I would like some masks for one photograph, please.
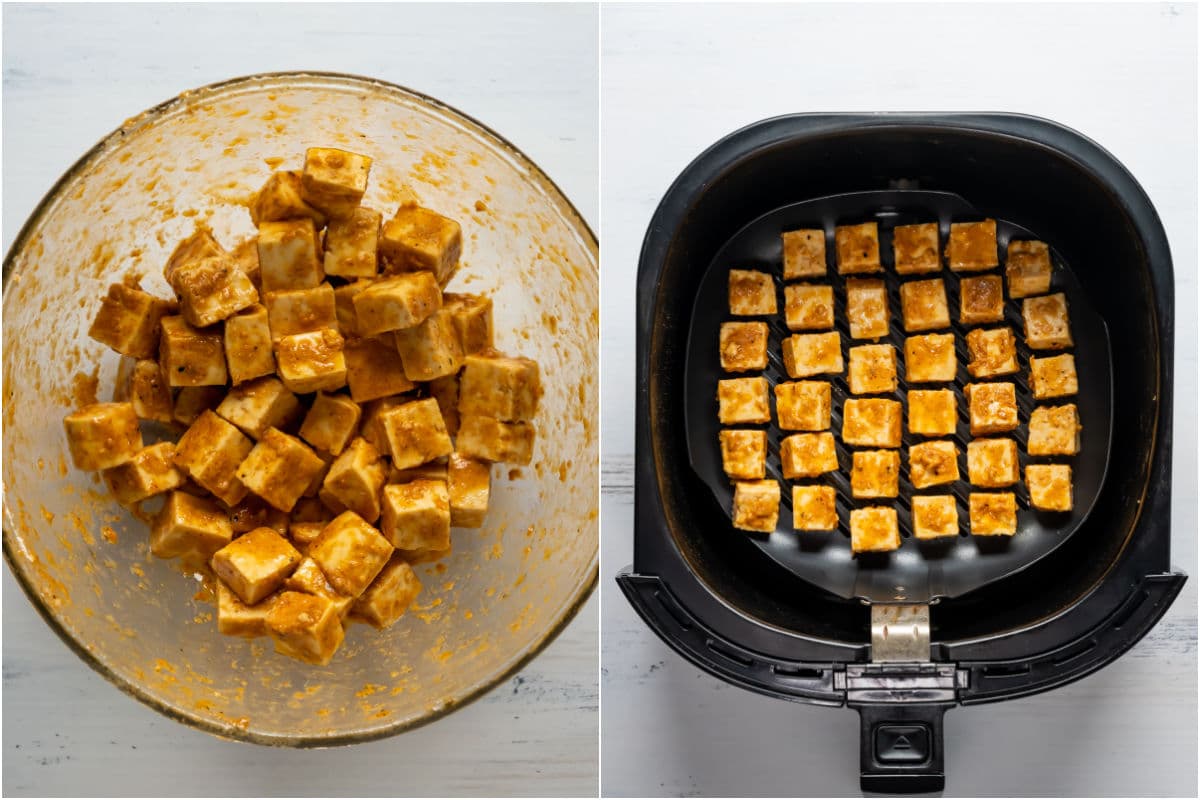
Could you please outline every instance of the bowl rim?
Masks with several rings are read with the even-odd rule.
[[[573,621],[599,584],[599,539],[590,557],[591,568],[554,624],[508,668],[471,687],[461,696],[417,717],[365,731],[330,735],[293,736],[263,733],[202,717],[163,702],[113,670],[79,642],[52,613],[14,554],[14,536],[3,514],[3,559],[31,604],[53,632],[81,660],[112,685],[170,719],[221,738],[274,747],[310,748],[349,745],[379,740],[432,723],[486,695],[524,669],[536,657]],[[536,180],[543,182],[551,197],[581,234],[598,267],[599,244],[594,230],[558,185],[521,149],[486,124],[448,104],[429,95],[395,83],[356,74],[315,70],[298,70],[255,73],[211,83],[182,92],[130,118],[104,136],[69,167],[41,198],[6,252],[0,274],[0,284],[6,292],[16,259],[65,187],[122,138],[185,105],[200,103],[215,95],[269,80],[324,79],[362,88],[370,88],[404,98],[458,119],[499,147]]]

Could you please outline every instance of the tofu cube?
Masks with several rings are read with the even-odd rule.
[[[1029,421],[1028,452],[1031,456],[1076,455],[1080,448],[1080,433],[1082,429],[1075,403],[1055,407],[1039,406],[1033,410]]]
[[[457,373],[464,361],[462,347],[452,315],[443,308],[431,313],[424,321],[413,327],[399,330],[394,333],[396,347],[406,376],[413,381],[428,381]]]
[[[896,226],[893,231],[893,242],[894,264],[897,273],[901,275],[921,274],[941,271],[939,251],[939,233],[938,222]]]
[[[328,524],[317,538],[309,545],[308,554],[320,567],[334,589],[344,596],[357,598],[375,578],[391,556],[394,548],[380,532],[352,511],[348,511],[341,514]]]
[[[967,332],[966,341],[970,359],[967,366],[968,371],[974,378],[986,378],[1015,373],[1019,370],[1016,353],[1016,339],[1010,327],[991,329],[977,329]]]
[[[955,435],[957,422],[957,406],[955,394],[950,390],[915,390],[908,391],[908,428],[911,433],[929,436]]]
[[[403,469],[398,469],[393,466],[389,467],[386,484],[398,484],[409,483],[415,480],[424,480],[448,482],[448,456],[419,466]]]
[[[353,302],[355,296],[372,284],[371,280],[358,280],[334,288],[335,302],[335,313],[337,320],[337,329],[347,339],[363,335],[359,329],[357,315]]]
[[[264,305],[256,304],[226,320],[223,331],[225,356],[227,361],[229,378],[234,385],[275,373],[276,367],[267,309]]]
[[[416,574],[409,563],[396,554],[352,606],[354,616],[381,630],[395,623],[414,602],[422,587]]]
[[[719,407],[719,421],[724,425],[769,423],[771,419],[768,395],[769,385],[766,379],[762,377],[740,378],[719,380],[717,396]]]
[[[822,276],[827,273],[825,232],[821,229],[801,229],[782,233],[783,265],[783,276],[785,280],[805,277]]]
[[[259,440],[237,470],[237,478],[251,491],[281,511],[291,511],[296,503],[325,468],[325,462],[298,439],[283,433],[274,428],[269,428],[261,436]]]
[[[798,381],[777,384],[774,389],[779,427],[784,430],[811,431],[821,431],[829,429],[831,422],[832,390],[829,382],[819,381]],[[769,408],[767,408],[767,419],[758,421],[769,422]]]
[[[382,213],[359,206],[348,216],[332,220],[325,233],[324,274],[348,278],[373,278],[377,273],[378,242],[382,220]]]
[[[850,513],[851,547],[853,553],[894,551],[899,548],[901,543],[896,509],[892,508],[878,507],[868,507],[859,509],[852,509]]]
[[[312,288],[267,292],[265,299],[272,341],[277,342],[284,337],[326,329],[337,330],[337,320],[334,290],[327,282]]]
[[[187,427],[194,423],[205,410],[215,410],[225,397],[224,387],[212,386],[201,387],[184,387],[178,390],[173,409],[173,420]]]
[[[1022,298],[1044,294],[1050,291],[1052,267],[1048,244],[1038,241],[1009,241],[1005,271],[1008,284],[1009,295],[1014,298]]]
[[[726,371],[735,372],[762,370],[767,366],[768,327],[764,322],[726,322],[721,325],[719,339],[721,367]]]
[[[257,235],[246,238],[238,244],[230,254],[235,266],[244,272],[261,296],[262,292],[261,273],[257,249]]]
[[[1017,444],[1014,440],[1005,438],[987,438],[970,441],[968,445],[968,472],[970,484],[984,488],[1003,488],[1017,483],[1019,479],[1019,470]]]
[[[432,397],[402,404],[384,413],[381,419],[384,435],[388,442],[388,450],[394,466],[399,469],[413,467],[450,454],[454,450],[436,401]]]
[[[132,460],[142,448],[143,442],[137,416],[131,402],[118,403],[98,403],[85,406],[67,415],[63,422],[69,449],[75,466],[82,470],[103,470],[118,466]]]
[[[882,271],[878,237],[878,227],[875,221],[856,225],[840,226],[835,227],[835,239],[838,273],[843,274],[869,273]]]
[[[231,507],[236,505],[245,497],[247,490],[237,475],[238,468],[254,447],[254,443],[233,425],[212,411],[205,411],[183,435],[176,445],[175,463],[189,475],[194,481]]]
[[[465,356],[493,348],[494,333],[493,328],[493,304],[491,299],[485,295],[444,293],[443,298],[443,308],[451,314]]]
[[[345,619],[351,610],[354,601],[350,598],[340,595],[329,582],[327,578],[315,561],[309,557],[304,557],[291,575],[284,581],[283,589],[293,592],[298,592],[324,598],[332,603],[340,619]]]
[[[1067,465],[1055,464],[1031,464],[1026,467],[1026,484],[1029,490],[1031,503],[1036,510],[1067,512],[1073,509],[1073,497],[1071,467]]]
[[[159,349],[160,362],[169,385],[173,387],[192,386],[224,386],[228,377],[221,333],[202,331],[192,327],[180,316],[170,316],[161,318],[160,325],[161,331]]]
[[[786,479],[809,478],[816,477],[824,473],[837,471],[839,467],[834,437],[830,432],[793,434],[783,439],[780,448],[780,459],[783,475]]]
[[[1016,497],[1012,492],[998,493],[978,493],[972,492],[969,496],[969,509],[970,531],[972,535],[1014,535],[1016,531]]]
[[[451,523],[449,494],[446,482],[438,480],[415,480],[407,483],[386,485],[383,490],[381,531],[394,547],[401,550],[444,550],[450,547],[450,533]]]
[[[526,358],[502,356],[498,354],[486,356],[477,354],[466,358],[460,382],[459,395],[459,410],[460,414],[489,416],[504,421],[529,421],[535,417],[542,392],[538,363]]]
[[[301,560],[301,555],[288,541],[272,529],[263,527],[244,534],[215,552],[211,560],[212,569],[244,603],[254,605],[279,588]]]
[[[447,375],[430,381],[427,385],[428,392],[437,402],[449,435],[456,436],[458,432],[460,419],[458,407],[460,400],[460,381],[458,375]]]
[[[224,320],[238,312],[256,304],[259,298],[258,293],[253,284],[243,271],[227,256],[217,256],[187,263],[176,268],[172,273],[170,283],[179,300],[181,314],[188,323],[196,327],[204,328]]]
[[[346,365],[346,381],[349,387],[351,398],[358,404],[385,397],[410,391],[416,387],[406,376],[401,358],[394,344],[384,339],[368,338],[352,338],[346,340],[344,346],[344,357]]]
[[[777,313],[777,300],[774,280],[769,273],[752,270],[731,269],[728,278],[728,293],[730,314],[734,316],[750,316],[773,315]]]
[[[1026,343],[1033,349],[1058,349],[1072,347],[1074,344],[1070,329],[1066,297],[1062,292],[1046,296],[1027,298],[1022,301],[1022,309]]]
[[[912,497],[911,505],[913,534],[916,539],[923,540],[957,536],[959,531],[958,511],[955,499],[952,495],[917,495]]]
[[[311,219],[294,219],[282,221],[265,222],[259,225],[256,245],[259,259],[262,290],[267,292],[318,287],[324,278],[320,257],[320,244],[316,227]]]
[[[325,328],[318,331],[282,337],[275,346],[279,377],[288,389],[300,395],[323,390],[333,391],[346,385],[347,371],[343,349],[345,340],[335,331]]]
[[[965,277],[960,281],[960,322],[965,325],[1002,322],[1004,317],[1004,299],[1002,279],[994,274],[985,276]]]
[[[302,408],[294,394],[286,388],[280,380],[274,377],[262,377],[233,388],[216,408],[217,415],[234,425],[245,434],[257,440],[270,428],[285,428],[300,416]]]
[[[765,469],[767,445],[765,430],[730,430],[720,430],[719,437],[724,471],[731,480],[752,480],[765,478]]]
[[[490,491],[490,465],[485,462],[465,456],[456,452],[449,456],[447,467],[447,486],[452,527],[479,528],[483,526],[488,507]]]
[[[785,286],[785,321],[789,330],[831,330],[834,326],[834,305],[833,288],[827,285],[807,284],[803,283]]]
[[[382,455],[391,457],[389,446],[382,422],[383,415],[389,411],[413,400],[411,396],[383,397],[368,403],[364,406],[361,428],[361,435]]]
[[[900,289],[903,322],[906,332],[916,332],[942,329],[950,326],[950,319],[944,281],[940,279],[911,281],[901,284]]]
[[[169,283],[175,269],[185,264],[207,258],[227,255],[226,251],[216,240],[209,229],[198,225],[195,231],[179,243],[169,257],[163,271],[163,277]]]
[[[462,235],[459,223],[425,208],[413,206],[399,208],[394,217],[384,223],[379,244],[380,257],[385,261],[384,271],[388,273],[427,271],[433,276],[439,286],[445,286],[457,270],[462,248]]]
[[[502,462],[527,466],[531,461],[536,435],[535,426],[531,423],[507,423],[483,416],[463,415],[460,420],[460,426],[457,439],[457,449],[465,455],[493,462]]]
[[[313,147],[306,151],[304,168],[301,177],[301,190],[304,200],[333,219],[350,216],[358,206],[366,190],[372,159],[367,156],[332,148]]]
[[[327,665],[344,639],[344,631],[336,605],[326,597],[292,591],[283,591],[266,616],[265,623],[267,631],[274,643],[276,652],[313,665]]]
[[[355,295],[352,300],[357,317],[359,333],[365,336],[374,336],[390,331],[414,327],[442,306],[441,291],[431,272],[416,272],[402,274],[376,281]]]
[[[779,483],[774,480],[761,480],[757,481],[742,481],[735,483],[733,503],[733,525],[736,529],[757,532],[773,532],[777,526],[781,493]]]
[[[301,175],[299,171],[287,171],[281,170],[273,173],[252,199],[249,208],[252,223],[257,227],[264,222],[307,218],[313,220],[318,227],[324,227],[326,223],[325,215],[305,201],[301,192]]]
[[[955,338],[953,334],[929,334],[905,338],[905,356],[906,380],[910,383],[950,382],[955,379],[957,371],[957,359],[955,349]]]
[[[88,331],[88,336],[121,354],[138,359],[153,359],[158,352],[160,323],[163,317],[171,313],[172,304],[134,287],[120,283],[115,283],[110,286]]]
[[[898,386],[895,348],[889,344],[853,346],[849,351],[849,389],[854,394],[874,394],[895,392]]]
[[[290,524],[295,523],[318,522],[323,525],[331,521],[336,514],[329,509],[322,501],[316,498],[309,498],[305,497],[297,501],[289,515]]]
[[[952,440],[937,440],[912,445],[909,450],[909,477],[915,489],[922,489],[937,485],[952,483],[960,478],[957,457],[957,446]]]
[[[1037,399],[1047,399],[1078,394],[1078,381],[1073,354],[1066,354],[1042,358],[1034,356],[1030,356],[1030,379],[1033,395]]]
[[[323,532],[329,521],[317,522],[291,522],[286,527],[287,535],[297,550],[307,557],[310,546]]]
[[[899,452],[892,450],[877,450],[873,451],[857,451],[853,453],[851,479],[852,496],[856,498],[894,498],[898,496],[898,484],[900,468]]]
[[[986,270],[999,265],[995,219],[986,219],[980,222],[964,223],[955,223],[951,225],[949,240],[946,249],[946,259],[951,270],[956,272]]]
[[[335,456],[341,453],[355,433],[362,414],[361,407],[350,398],[344,395],[330,395],[322,392],[318,393],[305,417],[299,432],[300,437],[316,448],[323,450]]]
[[[1007,432],[1015,429],[1018,424],[1018,412],[1016,400],[1015,386],[1011,383],[984,383],[982,384],[969,384],[965,389],[968,402],[970,430],[973,436]]]
[[[171,392],[158,362],[151,359],[144,359],[136,362],[130,375],[129,398],[137,417],[169,424],[174,418]]]
[[[902,430],[901,405],[900,401],[878,398],[850,398],[844,402],[842,437],[846,444],[854,446],[885,448],[898,448],[901,443]]]
[[[278,598],[278,594],[272,594],[255,605],[247,605],[222,581],[217,579],[217,627],[220,634],[249,638],[263,637],[267,635],[266,617]]]
[[[792,509],[794,529],[804,531],[825,531],[836,530],[838,526],[838,519],[836,507],[836,492],[832,487],[816,485],[792,486]]]
[[[858,339],[877,339],[888,335],[889,327],[889,313],[886,289],[883,281],[874,279],[848,279],[846,283],[847,303],[847,313],[851,338]]]
[[[806,334],[795,334],[786,338],[782,346],[785,369],[790,378],[799,378],[822,374],[839,374],[844,371],[840,334],[836,331],[826,333]],[[763,343],[762,366],[747,369],[764,369],[766,365],[765,341],[766,337],[764,328]]]
[[[181,487],[186,480],[186,475],[176,468],[174,461],[175,444],[169,442],[161,442],[146,447],[137,452],[131,460],[102,472],[106,484],[118,502],[127,506],[137,504],[148,498]]]
[[[150,549],[152,554],[160,558],[173,558],[190,553],[196,553],[208,558],[232,541],[233,532],[228,515],[212,500],[195,496],[184,491],[172,491],[152,522],[150,536]]]

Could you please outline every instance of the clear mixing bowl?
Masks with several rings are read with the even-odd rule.
[[[295,73],[253,76],[192,91],[127,121],[70,169],[37,208],[4,261],[4,552],[9,566],[46,621],[81,658],[121,689],[173,718],[220,735],[274,745],[329,745],[378,738],[430,721],[485,693],[531,659],[570,621],[596,583],[598,544],[598,247],[595,237],[559,189],[521,152],[479,123],[428,97],[374,80],[340,75]],[[148,290],[167,296],[160,270],[173,246],[202,220],[228,246],[254,233],[244,203],[274,169],[300,167],[306,146],[340,146],[375,158],[365,203],[390,214],[402,185],[412,186],[422,203],[463,223],[463,267],[449,288],[493,295],[497,346],[539,360],[545,388],[534,467],[494,466],[492,500],[484,529],[454,531],[452,557],[417,568],[425,588],[413,609],[384,633],[363,625],[349,626],[345,644],[328,667],[310,667],[274,653],[270,641],[221,637],[197,579],[148,554],[148,529],[106,496],[101,482],[71,466],[60,419],[98,387],[101,401],[112,398],[121,358],[85,335],[104,288],[131,270],[143,273]]]

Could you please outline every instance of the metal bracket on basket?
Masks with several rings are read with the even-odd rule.
[[[930,608],[928,604],[872,603],[871,608],[871,662],[866,664],[847,664],[844,671],[835,674],[835,688],[845,690],[848,702],[953,702],[958,690],[968,685],[969,673],[953,664],[932,663],[930,646]]]
[[[928,662],[930,658],[930,608],[928,604],[877,604],[871,604],[871,657],[873,663],[897,663]]]

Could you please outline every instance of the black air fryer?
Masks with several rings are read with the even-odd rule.
[[[1173,270],[1165,233],[1148,197],[1126,169],[1096,143],[1053,122],[1017,115],[830,115],[792,115],[751,125],[715,144],[688,166],[662,199],[644,240],[638,276],[635,562],[617,580],[640,616],[682,656],[726,681],[776,698],[857,709],[861,720],[861,787],[866,792],[930,792],[944,786],[942,717],[948,708],[1036,694],[1079,678],[1115,660],[1150,630],[1179,592],[1187,577],[1169,567],[1173,316]],[[847,522],[850,509],[881,502],[853,501],[845,475],[851,457],[838,440],[840,472],[827,478],[837,489],[840,530],[822,534],[794,532],[786,480],[777,531],[752,535],[731,527],[731,488],[721,469],[717,435],[718,325],[728,317],[724,282],[731,266],[780,273],[782,230],[823,227],[828,238],[829,280],[844,297],[833,258],[833,226],[876,220],[885,270],[892,276],[890,233],[896,225],[937,220],[943,244],[951,222],[996,219],[1002,259],[1008,240],[1034,238],[1052,245],[1053,291],[1067,294],[1079,380],[1080,454],[1073,458],[1074,511],[1052,514],[1032,510],[1023,482],[1017,486],[1019,531],[1012,537],[972,537],[968,534],[966,469],[955,487],[962,533],[949,541],[929,542],[913,539],[907,509],[912,490],[904,463],[897,502],[902,545],[892,554],[852,555]],[[1021,345],[1016,385],[1022,423],[1029,419],[1028,350]],[[771,321],[769,381],[785,380],[779,356],[784,327]],[[969,380],[959,352],[959,458],[968,436],[962,392]],[[768,477],[779,478],[779,429],[768,425]],[[833,376],[833,430],[839,431],[845,376]],[[891,343],[903,345],[893,280]],[[957,308],[958,275],[943,269],[952,310]],[[1021,332],[1019,302],[1007,302],[1005,323]],[[1016,430],[1024,476],[1026,425]]]

